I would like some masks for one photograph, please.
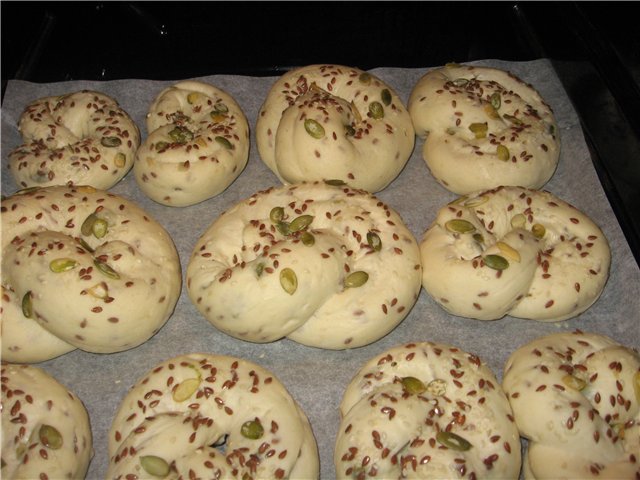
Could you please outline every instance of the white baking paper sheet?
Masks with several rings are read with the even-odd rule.
[[[103,479],[108,465],[107,436],[112,418],[127,390],[145,373],[161,361],[177,355],[194,352],[208,352],[242,357],[270,369],[285,385],[309,417],[319,446],[322,479],[335,478],[333,447],[340,420],[338,408],[344,389],[361,365],[370,358],[393,346],[420,340],[446,343],[479,355],[501,379],[506,357],[520,345],[544,334],[578,329],[605,334],[631,347],[640,347],[640,272],[595,172],[578,118],[550,62],[543,60],[519,63],[488,60],[474,63],[508,69],[537,88],[556,113],[562,145],[559,168],[545,188],[588,214],[604,230],[612,250],[612,264],[610,278],[599,301],[579,317],[559,323],[544,323],[507,317],[497,321],[485,322],[456,317],[446,313],[423,290],[416,305],[404,321],[386,337],[371,345],[354,350],[328,351],[302,346],[286,339],[268,344],[253,344],[234,339],[218,331],[203,318],[192,304],[184,288],[173,315],[162,329],[146,343],[130,351],[106,355],[86,353],[78,350],[39,365],[82,398],[90,414],[95,452],[87,478]],[[216,75],[198,78],[226,90],[238,101],[250,122],[252,143],[249,164],[236,181],[222,194],[198,205],[182,208],[167,207],[154,203],[139,190],[131,172],[111,190],[138,203],[167,229],[178,248],[184,273],[195,241],[223,211],[257,191],[280,183],[260,160],[255,143],[254,131],[257,113],[275,78]],[[6,168],[8,152],[22,143],[16,125],[24,106],[33,99],[85,89],[99,90],[114,97],[139,125],[144,138],[147,134],[144,121],[148,107],[157,93],[174,82],[130,79],[114,81],[75,81],[46,84],[9,81],[2,107],[2,194],[6,196],[18,190]],[[422,141],[418,139],[413,153],[405,169],[378,197],[399,212],[418,241],[434,219],[438,209],[456,197],[432,179],[421,156]],[[416,69],[380,68],[371,71],[393,86],[406,103],[413,85],[432,67]]]

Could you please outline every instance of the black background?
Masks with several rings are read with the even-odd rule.
[[[136,78],[169,80],[224,73],[251,75],[277,75],[295,66],[324,62],[344,64],[365,69],[380,67],[425,67],[490,58],[512,61],[525,61],[544,57],[550,58],[580,117],[596,170],[635,256],[640,264],[640,36],[634,2],[246,2],[1,2],[2,27],[2,95],[10,78],[39,82]]]

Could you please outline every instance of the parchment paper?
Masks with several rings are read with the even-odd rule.
[[[104,479],[108,462],[107,437],[112,418],[127,390],[157,363],[174,356],[194,352],[208,352],[242,357],[270,369],[285,385],[309,417],[319,446],[322,479],[334,479],[333,448],[340,419],[338,407],[345,387],[365,361],[391,347],[411,341],[433,341],[446,343],[479,355],[501,380],[504,364],[509,354],[522,344],[545,334],[578,329],[605,334],[632,348],[640,347],[640,272],[594,170],[577,116],[549,61],[543,60],[519,63],[488,60],[474,63],[508,69],[536,87],[555,112],[559,126],[562,150],[559,166],[554,176],[545,188],[588,214],[604,230],[612,250],[612,266],[609,280],[599,301],[579,317],[559,323],[544,323],[507,317],[496,321],[484,322],[447,315],[423,289],[417,303],[405,320],[388,336],[369,346],[347,351],[323,351],[283,340],[268,344],[253,344],[234,339],[218,331],[197,312],[184,288],[173,315],[159,333],[139,347],[129,351],[110,355],[92,354],[78,350],[39,365],[78,395],[86,405],[91,418],[95,453],[87,478]],[[167,207],[154,203],[138,189],[131,171],[112,191],[138,202],[167,229],[178,248],[184,273],[195,241],[221,213],[256,191],[280,183],[258,157],[254,131],[257,113],[276,77],[215,76],[198,78],[226,90],[238,101],[250,122],[252,143],[248,167],[223,194],[197,205],[183,208]],[[16,126],[20,114],[28,102],[39,97],[62,94],[86,88],[99,90],[114,97],[139,125],[144,139],[147,134],[144,120],[149,105],[158,92],[174,82],[129,79],[114,81],[77,81],[47,84],[9,81],[2,110],[2,195],[8,195],[18,190],[6,167],[8,152],[22,142]],[[421,156],[422,142],[419,138],[405,170],[378,197],[399,212],[418,241],[434,219],[438,208],[457,197],[438,185],[431,176]],[[393,86],[406,103],[413,85],[432,67],[416,69],[382,68],[371,71]]]

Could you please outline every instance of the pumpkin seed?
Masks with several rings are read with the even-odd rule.
[[[320,123],[315,120],[311,119],[306,119],[304,123],[304,127],[307,133],[312,137],[316,139],[322,139],[325,135],[325,131],[323,127]]]
[[[300,238],[302,242],[305,246],[313,246],[315,243],[315,237],[310,233],[306,231],[301,234]]]
[[[61,434],[55,427],[45,424],[43,424],[40,428],[38,433],[40,442],[45,446],[53,450],[56,450],[61,448],[63,444],[63,438]]]
[[[216,136],[214,140],[225,148],[230,150],[234,148],[231,142],[226,138],[222,136]]]
[[[173,129],[169,133],[169,135],[174,142],[180,144],[184,144],[192,140],[194,136],[192,132],[187,128],[183,126],[178,125]]]
[[[201,95],[199,92],[190,92],[187,96],[187,101],[189,104],[193,104],[196,103]]]
[[[382,247],[382,242],[378,234],[374,232],[368,232],[366,237],[368,245],[375,251],[380,251]]]
[[[55,273],[60,273],[74,269],[77,265],[76,261],[70,258],[59,258],[51,261],[49,265],[51,271]]]
[[[114,163],[116,167],[121,168],[125,166],[126,164],[126,155],[120,152],[115,155],[114,159]]]
[[[140,456],[140,463],[142,467],[148,474],[153,476],[162,478],[167,476],[170,471],[170,467],[167,461],[166,461],[160,457],[151,455]]]
[[[460,68],[461,66],[459,63],[455,62],[447,62],[445,65],[446,68]]]
[[[360,82],[366,85],[369,85],[371,82],[372,77],[369,73],[365,72],[364,72],[360,74],[359,79]]]
[[[508,148],[506,146],[502,145],[498,145],[496,152],[498,159],[502,161],[508,161],[510,157],[510,153]]]
[[[467,233],[471,233],[476,230],[475,226],[470,222],[466,220],[460,219],[453,219],[446,222],[445,225],[446,230],[451,232],[464,234]]]
[[[122,142],[120,138],[115,136],[112,136],[108,137],[102,137],[101,140],[101,144],[106,147],[115,147],[120,146]]]
[[[104,237],[108,231],[108,224],[106,220],[97,217],[95,221],[94,221],[91,229],[94,236],[99,239]]]
[[[633,383],[636,399],[637,402],[640,402],[640,371],[639,371],[635,373]]]
[[[16,458],[20,458],[23,457],[23,456],[27,450],[28,447],[26,443],[19,443],[16,449]]]
[[[484,239],[481,233],[474,233],[472,237],[477,243],[483,245],[484,243]]]
[[[483,257],[484,262],[486,266],[492,269],[497,270],[506,270],[509,266],[509,262],[503,257],[499,255],[491,254]]]
[[[381,91],[381,99],[383,103],[385,106],[389,106],[392,100],[391,92],[386,88]]]
[[[172,397],[174,401],[178,402],[182,402],[190,398],[198,389],[201,383],[201,378],[189,378],[184,380],[173,390]]]
[[[444,446],[453,450],[460,451],[467,451],[472,447],[471,443],[462,437],[454,433],[445,431],[440,431],[436,436],[437,441]]]
[[[264,434],[264,429],[259,420],[255,418],[255,420],[248,421],[242,424],[241,428],[241,432],[242,436],[248,439],[255,440],[260,439]]]
[[[452,136],[456,134],[456,129],[455,129],[452,127],[448,127],[446,130],[446,132],[447,134]]]
[[[533,225],[532,226],[532,232],[535,237],[540,239],[544,237],[546,233],[546,228],[541,224],[537,223]]]
[[[420,394],[426,391],[427,388],[424,383],[420,380],[414,377],[409,376],[407,377],[403,377],[401,381],[404,389],[407,393],[412,394]]]
[[[95,298],[101,299],[105,300],[108,296],[108,287],[105,282],[100,282],[87,289],[88,293]]]
[[[108,277],[114,279],[118,279],[121,277],[120,276],[114,269],[104,262],[95,259],[94,264],[99,271]]]
[[[490,103],[492,107],[496,110],[498,110],[501,106],[501,96],[499,92],[494,92],[490,97]]]
[[[551,135],[555,135],[555,125],[551,124],[553,125],[549,125],[549,132]]]
[[[270,220],[273,224],[276,224],[280,222],[284,219],[284,208],[282,207],[273,207],[270,212],[269,216]]]
[[[521,120],[516,117],[512,115],[506,114],[504,114],[503,117],[505,119],[511,123],[518,126],[522,125],[523,123]]]
[[[229,111],[228,107],[225,103],[221,102],[217,102],[214,107],[215,111],[222,113],[226,113]]]
[[[284,291],[290,295],[293,295],[297,289],[298,285],[297,277],[295,273],[292,269],[288,268],[284,268],[280,273],[280,283]]]
[[[481,195],[476,197],[465,200],[463,204],[466,207],[474,208],[485,203],[489,200],[488,197],[484,196]]]
[[[289,223],[287,222],[278,222],[276,225],[276,229],[284,236],[286,236],[290,234],[291,233],[289,229]]]
[[[94,249],[88,245],[84,239],[80,238],[76,238],[76,240],[80,245],[82,248],[88,252],[93,253],[94,251]]]
[[[32,300],[32,295],[31,291],[29,291],[23,296],[21,304],[22,310],[23,315],[27,318],[32,318],[33,313]]]
[[[356,132],[355,128],[350,124],[346,125],[345,126],[345,135],[348,136],[354,136]]]
[[[223,113],[219,112],[215,111],[217,112],[210,112],[210,116],[211,120],[215,123],[219,123],[225,120],[228,116]]]
[[[91,235],[93,231],[93,225],[98,217],[93,213],[92,213],[85,219],[81,226],[81,231],[82,235],[87,236]]]
[[[369,112],[370,116],[374,119],[382,119],[384,116],[384,108],[380,102],[374,101],[369,104]]]
[[[435,396],[443,396],[446,392],[446,388],[447,384],[445,380],[439,379],[433,379],[427,386],[427,391]]]
[[[303,230],[309,226],[312,222],[314,218],[312,215],[301,215],[292,220],[289,225],[289,232],[292,233],[297,232]]]
[[[352,100],[350,104],[351,111],[354,116],[355,123],[358,123],[362,121],[362,117],[357,107],[356,106],[354,101]]]
[[[563,383],[568,387],[574,390],[581,391],[585,388],[587,384],[585,380],[579,378],[569,374],[562,376]]]
[[[158,151],[162,151],[168,148],[170,144],[168,142],[160,141],[155,144],[155,149]]]
[[[466,86],[469,82],[469,80],[465,78],[458,78],[454,80],[453,79],[452,84],[457,87],[462,87]]]
[[[342,186],[346,185],[346,182],[342,181],[344,180],[336,179],[326,179],[328,180],[324,180],[324,183],[331,186]]]
[[[355,288],[360,287],[368,281],[369,277],[368,273],[361,271],[357,271],[350,274],[345,278],[344,285],[347,288]]]
[[[502,254],[509,259],[519,263],[521,261],[521,257],[518,251],[506,243],[500,241],[496,243],[496,244]]]
[[[488,129],[488,124],[485,122],[481,123],[477,122],[469,125],[469,130],[473,133],[474,133],[476,139],[479,139],[486,138],[487,133]]]
[[[485,104],[484,109],[485,112],[489,118],[494,119],[498,119],[501,117],[500,116],[496,109],[490,104]]]
[[[262,276],[262,275],[264,271],[265,265],[266,264],[261,262],[257,264],[255,270],[258,277],[258,278]]]
[[[526,224],[526,218],[523,213],[518,213],[511,218],[510,223],[513,229],[514,228],[523,228]]]
[[[15,194],[16,195],[24,195],[33,192],[37,190],[42,187],[33,186],[35,187],[29,187],[22,189],[18,190]],[[2,197],[3,199],[6,198],[4,195]],[[28,152],[24,152],[25,154]]]

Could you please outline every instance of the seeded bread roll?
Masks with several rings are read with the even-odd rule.
[[[240,175],[247,163],[249,152],[249,127],[245,116],[237,102],[228,94],[215,86],[195,81],[182,81],[164,90],[154,99],[147,116],[147,127],[149,135],[138,151],[134,169],[135,178],[142,191],[156,202],[170,206],[186,206],[195,204],[220,194]]]
[[[557,333],[536,339],[522,346],[511,355],[506,363],[503,385],[515,414],[515,420],[521,435],[529,440],[524,472],[527,479],[586,479],[593,478],[625,479],[640,478],[640,356],[637,351],[628,348],[603,335],[578,331]]]
[[[259,113],[256,128],[257,145],[262,161],[285,183],[324,180],[341,180],[353,187],[375,192],[382,190],[400,173],[412,152],[415,140],[415,132],[409,115],[402,101],[390,86],[371,74],[355,68],[336,65],[313,65],[288,71],[273,85]]]
[[[100,189],[109,189],[126,175],[134,163],[134,156],[140,142],[139,130],[135,123],[113,98],[99,92],[83,90],[78,92],[38,99],[27,106],[20,118],[18,127],[25,143],[9,153],[9,169],[20,188],[66,184],[91,185]]]
[[[499,319],[506,315],[542,321],[559,321],[576,316],[588,309],[599,297],[608,279],[611,258],[607,239],[597,225],[582,212],[548,192],[515,187],[500,187],[495,189],[462,197],[440,209],[435,221],[425,234],[420,245],[423,268],[423,287],[445,310],[455,315],[483,320]]]
[[[127,394],[113,420],[109,435],[109,449],[110,463],[106,478],[111,479],[164,477],[171,473],[171,478],[191,478],[278,479],[289,478],[311,479],[319,477],[319,462],[316,442],[310,425],[304,413],[282,384],[271,372],[246,360],[219,355],[195,353],[176,357],[162,363],[146,374]]]
[[[44,361],[78,348],[89,352],[108,353],[130,349],[144,342],[162,327],[172,313],[181,289],[181,274],[177,252],[167,232],[141,209],[127,199],[90,187],[56,186],[16,194],[2,201],[2,358],[8,361],[24,363]]]
[[[436,180],[449,190],[459,195],[504,185],[540,189],[552,176],[558,163],[560,147],[556,122],[552,111],[535,89],[509,72],[485,67],[450,65],[428,72],[415,86],[410,96],[408,107],[418,136],[424,138],[423,157]]]
[[[187,270],[187,286],[190,297],[200,312],[217,328],[234,337],[251,342],[271,342],[285,337],[306,345],[330,349],[354,348],[374,342],[392,330],[406,316],[417,299],[420,289],[421,268],[417,242],[398,214],[374,196],[364,191],[317,182],[312,184],[298,184],[262,191],[241,202],[218,218],[199,239],[193,251]]]
[[[33,479],[84,478],[93,454],[91,427],[87,412],[81,400],[46,372],[34,366],[12,364],[3,362],[1,375],[2,387],[2,458],[0,474],[3,479]]]
[[[347,388],[340,406],[342,418],[335,446],[334,459],[338,478],[413,478],[417,479],[466,478],[517,478],[521,465],[520,441],[509,403],[493,373],[478,357],[451,346],[430,342],[421,342],[395,347],[371,359],[357,373]]]

